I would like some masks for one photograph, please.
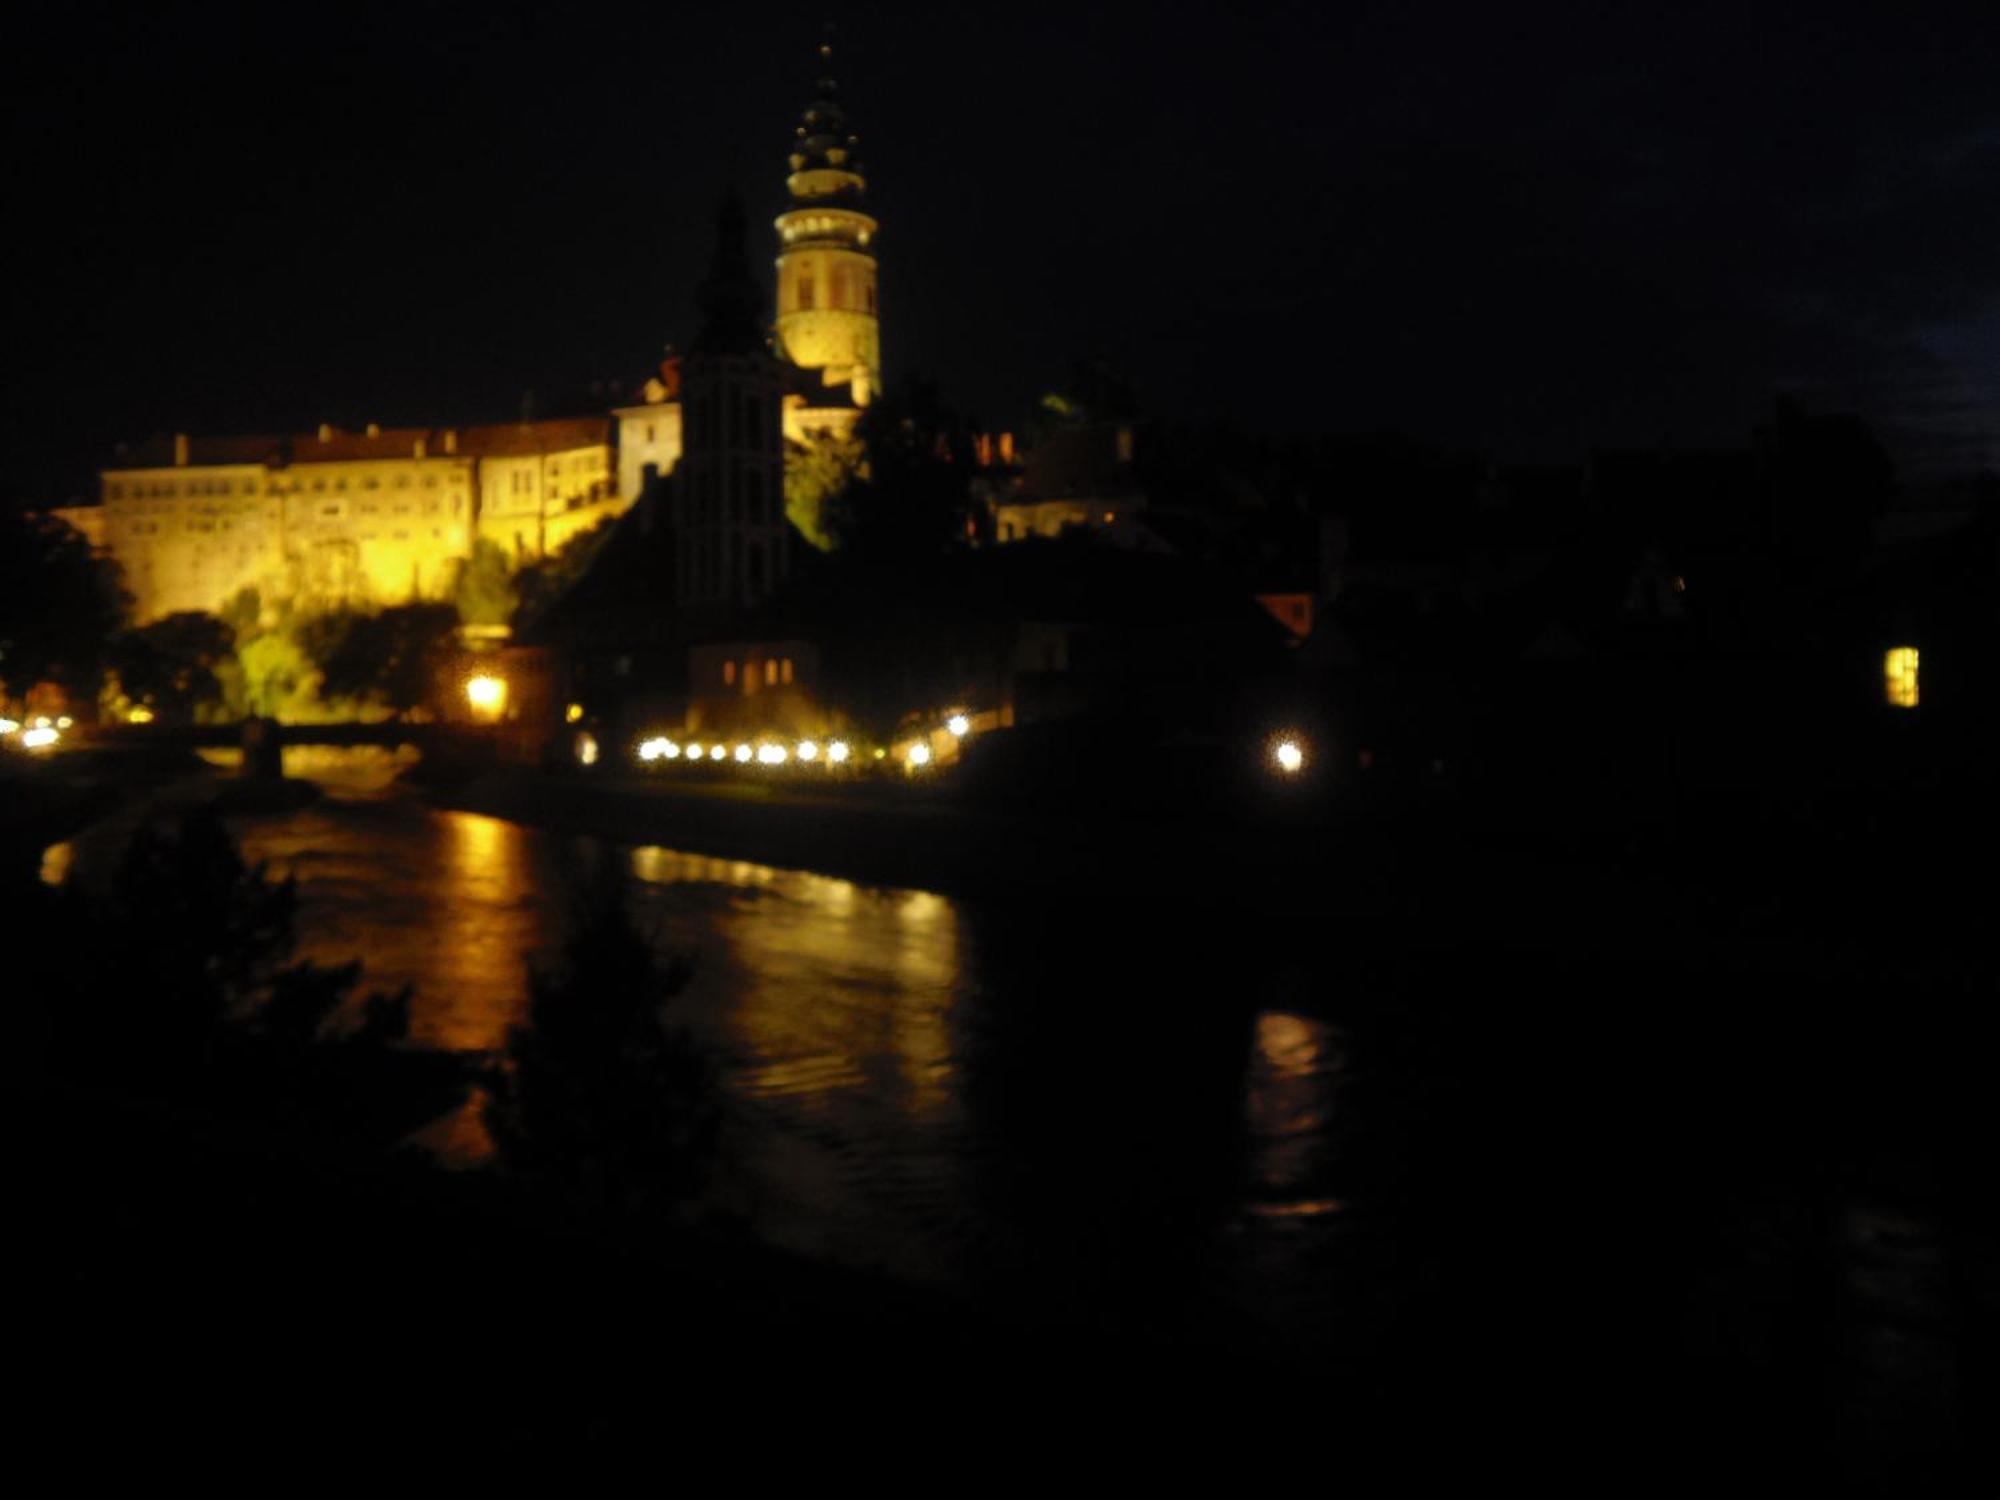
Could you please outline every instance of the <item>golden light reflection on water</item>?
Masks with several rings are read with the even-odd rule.
[[[423,1044],[458,1051],[489,1051],[503,1046],[507,1030],[524,1008],[526,963],[546,935],[542,899],[555,893],[539,889],[526,830],[507,821],[475,814],[450,812],[439,814],[443,830],[439,878],[455,898],[438,906],[430,929],[436,971],[457,978],[439,994],[420,993],[412,1014],[417,1037]],[[487,996],[510,992],[520,997],[514,1006],[495,1007]]]
[[[752,1158],[747,1175],[785,1184],[755,1213],[761,1234],[794,1250],[925,1279],[943,1276],[938,1257],[960,1252],[924,1226],[961,1196],[963,1119],[952,1025],[964,984],[961,917],[953,903],[930,893],[868,887],[831,877],[649,847],[632,851],[630,868],[650,889],[651,910],[668,947],[684,939],[697,948],[697,965],[682,1011],[722,1058],[733,1109]]]
[[[41,881],[48,886],[61,887],[66,880],[74,858],[74,846],[65,841],[47,847],[44,851],[39,872]]]
[[[647,846],[631,851],[631,870],[670,900],[675,887],[708,887],[724,894],[704,910],[698,986],[728,993],[729,1006],[711,1017],[740,1068],[739,1081],[747,1093],[767,1098],[850,1088],[888,1091],[911,1122],[939,1118],[950,1107],[951,1042],[946,1021],[961,977],[959,916],[953,904],[930,892],[865,888],[847,880]]]
[[[1245,1109],[1249,1151],[1245,1214],[1260,1220],[1306,1220],[1340,1211],[1341,1202],[1324,1190],[1334,1154],[1338,1079],[1345,1062],[1338,1032],[1328,1023],[1277,1010],[1258,1015],[1248,1058]]]

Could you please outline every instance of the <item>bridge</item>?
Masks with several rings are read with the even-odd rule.
[[[166,725],[156,723],[79,725],[68,734],[73,744],[111,748],[243,749],[248,753],[260,743],[279,746],[395,747],[410,746],[424,752],[446,747],[463,748],[494,744],[500,737],[501,726],[460,722],[379,721],[289,724],[267,719],[250,719],[220,724]]]

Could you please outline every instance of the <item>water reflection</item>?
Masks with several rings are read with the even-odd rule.
[[[1338,1034],[1328,1023],[1282,1012],[1266,1012],[1257,1016],[1248,1063],[1245,1099],[1248,1194],[1244,1212],[1265,1220],[1295,1220],[1339,1211],[1342,1203],[1327,1192],[1328,1177],[1336,1165],[1334,1125],[1336,1086],[1346,1063]]]
[[[50,886],[61,887],[67,879],[74,860],[75,850],[71,842],[65,841],[45,847],[39,870],[40,881]]]
[[[823,876],[646,847],[632,851],[630,868],[642,883],[637,905],[663,945],[694,950],[696,974],[679,1007],[723,1063],[731,1105],[731,1175],[747,1186],[738,1203],[768,1237],[793,1248],[925,1279],[950,1278],[958,1246],[926,1228],[953,1220],[963,1200],[964,1120],[958,1097],[953,1017],[964,998],[962,936],[957,908],[930,893],[865,888]]]
[[[1217,1225],[1246,1224],[1261,1246],[1276,1219],[1332,1215],[1322,1165],[1342,1058],[1337,1036],[1302,1013],[1256,1014],[1236,997],[1257,980],[1236,966],[1228,942],[1146,944],[1148,914],[970,909],[932,892],[871,887],[816,874],[648,846],[626,850],[635,915],[663,951],[693,954],[693,979],[672,1005],[717,1061],[726,1105],[716,1205],[777,1245],[910,1279],[968,1286],[1027,1270],[1143,1300],[1149,1287],[1176,1284]],[[497,1050],[526,1010],[528,969],[557,952],[571,892],[601,843],[436,809],[366,777],[299,811],[235,822],[246,855],[298,880],[301,951],[325,962],[364,958],[368,988],[413,987],[412,1038],[419,1045],[469,1052]],[[474,1105],[425,1137],[447,1161],[476,1162],[487,1148]]]

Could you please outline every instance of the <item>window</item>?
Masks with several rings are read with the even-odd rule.
[[[782,683],[790,685],[794,680],[794,668],[793,661],[789,658],[782,658],[780,665]]]
[[[736,665],[733,659],[723,662],[723,681],[725,686],[734,686],[736,679]]]
[[[776,659],[767,659],[764,664],[765,674],[765,681],[767,685],[776,685],[778,678],[778,663]]]
[[[1913,647],[1900,647],[1889,650],[1885,656],[1885,696],[1889,706],[1899,708],[1915,708],[1919,706],[1919,650]]]
[[[815,304],[814,283],[811,268],[803,269],[797,283],[797,307],[801,310],[812,310]]]

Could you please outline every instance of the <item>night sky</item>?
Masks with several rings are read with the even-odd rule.
[[[1064,385],[1076,359],[1103,357],[1128,370],[1148,412],[1283,433],[1393,429],[1514,459],[1577,460],[1593,446],[1739,443],[1782,389],[1816,408],[1858,408],[1889,433],[1908,473],[2000,459],[2000,25],[1987,7],[1882,6],[1878,24],[1792,5],[1792,20],[1754,18],[1743,5],[1452,6],[838,6],[837,71],[860,134],[882,236],[885,357],[890,381],[920,373],[991,428],[1018,427],[1037,393]],[[33,503],[77,493],[110,443],[159,431],[230,432],[479,420],[574,406],[591,381],[635,382],[689,326],[718,191],[733,180],[762,224],[782,206],[784,155],[813,78],[824,6],[655,4],[498,10],[493,8],[71,6],[10,48],[7,71],[10,279],[4,497]]]

